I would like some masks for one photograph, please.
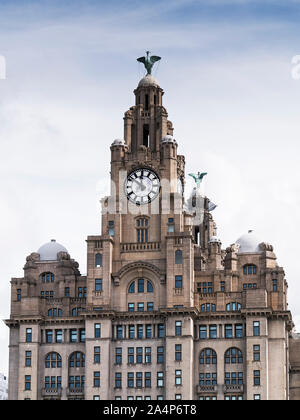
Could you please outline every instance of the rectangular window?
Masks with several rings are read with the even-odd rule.
[[[101,350],[99,346],[95,346],[97,347],[94,347],[94,362],[95,364],[99,364],[101,359]]]
[[[201,325],[199,331],[200,339],[206,339],[207,337],[207,326],[203,325]]]
[[[118,325],[117,328],[117,339],[119,340],[123,339],[123,327],[122,325]]]
[[[158,338],[164,338],[165,336],[165,328],[164,324],[158,324]]]
[[[93,380],[93,386],[96,387],[100,387],[100,371],[94,371]]]
[[[233,338],[233,328],[231,324],[227,324],[226,326],[225,324],[225,338]]]
[[[151,362],[151,347],[146,347],[145,350],[145,362],[146,364],[150,364]]]
[[[31,328],[27,328],[26,331],[26,340],[27,344],[28,342],[32,342],[32,330]]]
[[[83,297],[83,288],[82,287],[78,287],[78,297]]]
[[[85,343],[85,329],[79,329],[79,342],[84,343]]]
[[[25,378],[25,390],[31,390],[31,377],[30,375],[26,375]]]
[[[142,339],[143,337],[143,325],[139,324],[137,326],[137,337],[138,339]]]
[[[46,343],[52,343],[53,341],[53,331],[51,330],[46,330]]]
[[[182,334],[182,321],[176,321],[175,324],[175,335],[177,336],[181,336]]]
[[[134,349],[133,347],[129,347],[128,350],[128,364],[134,364]]]
[[[182,370],[176,370],[175,373],[175,385],[177,386],[181,386],[182,384]]]
[[[135,326],[133,325],[129,325],[129,339],[134,339],[135,337]]]
[[[136,350],[136,363],[138,364],[142,364],[143,362],[143,348],[141,347],[137,347]]]
[[[70,332],[70,342],[72,343],[76,343],[78,340],[78,334],[77,329],[71,329]]]
[[[163,346],[159,346],[158,348],[157,346],[157,362],[158,364],[163,363],[164,363],[164,348]]]
[[[145,388],[151,388],[151,372],[145,372]]]
[[[177,344],[176,346],[175,344],[175,360],[177,361],[181,361],[182,359],[182,346],[181,344]]]
[[[154,303],[152,302],[148,302],[147,305],[147,311],[153,311],[154,309]]]
[[[261,395],[259,394],[254,394],[254,400],[261,400]]]
[[[71,288],[67,287],[65,289],[65,295],[64,293],[65,297],[69,297],[70,295],[70,289]]]
[[[115,363],[120,365],[121,363],[122,365],[122,348],[116,348],[115,351]]]
[[[97,323],[95,323],[94,326],[94,338],[100,338],[101,336],[101,324]]]
[[[157,372],[157,387],[164,387],[164,372]]]
[[[235,324],[235,338],[243,338],[243,325],[241,324]]]
[[[55,330],[55,339],[56,343],[62,343],[63,341],[63,331],[61,330]]]
[[[152,338],[152,325],[146,325],[146,338]]]
[[[117,388],[121,389],[122,387],[122,373],[118,372],[116,373],[115,374],[115,388]]]
[[[175,276],[175,288],[178,289],[182,289],[183,285],[183,281],[182,276]]]
[[[217,325],[210,325],[209,328],[209,338],[212,339],[216,339],[217,337]]]
[[[136,372],[136,388],[142,388],[143,384],[143,373],[141,372]]]
[[[95,291],[98,292],[102,292],[102,288],[103,284],[102,283],[102,279],[95,279]]]
[[[25,366],[27,367],[31,367],[31,363],[32,353],[31,351],[25,351]]]
[[[127,375],[127,387],[130,388],[134,388],[134,374],[133,372],[129,372]]]
[[[272,281],[272,286],[273,292],[277,292],[278,288],[277,287],[277,280],[275,279],[273,280]]]
[[[254,386],[260,386],[260,371],[258,370],[254,370],[253,373],[254,382]]]
[[[138,312],[144,312],[144,303],[140,302],[138,304]]]
[[[256,361],[260,361],[260,345],[253,345],[253,360]]]
[[[135,308],[135,304],[133,303],[128,303],[128,312],[134,312]]]
[[[260,322],[258,321],[254,321],[253,324],[253,336],[260,336]]]
[[[17,301],[21,301],[21,289],[17,289]]]

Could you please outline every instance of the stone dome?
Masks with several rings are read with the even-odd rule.
[[[221,243],[221,241],[218,237],[214,236],[212,236],[209,242],[210,243]]]
[[[253,232],[254,231],[249,231],[248,233],[243,235],[237,240],[236,244],[239,245],[239,253],[258,253],[262,252],[260,245],[263,241],[258,238]]]
[[[56,261],[57,259],[57,255],[59,252],[63,252],[68,253],[67,249],[63,246],[60,244],[55,241],[57,240],[52,239],[51,242],[47,243],[43,245],[38,249],[37,253],[40,254],[40,261]]]
[[[125,141],[122,139],[116,139],[112,144],[112,146],[116,146],[125,145]]]
[[[163,137],[161,141],[163,143],[177,143],[175,139],[172,135],[167,135]]]
[[[151,74],[147,74],[146,76],[141,79],[138,85],[138,87],[148,87],[150,86],[159,87],[159,83]]]

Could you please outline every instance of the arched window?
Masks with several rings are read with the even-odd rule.
[[[148,227],[149,229],[149,221],[147,218],[143,217],[144,218],[139,218],[136,220],[137,238],[137,242],[140,243],[147,243],[149,240]]]
[[[48,316],[51,317],[61,317],[62,315],[62,310],[59,308],[52,308],[48,310]]]
[[[129,287],[128,292],[129,293],[135,293],[135,282],[132,282]]]
[[[257,266],[252,264],[247,264],[249,265],[245,265],[243,268],[244,275],[256,275],[257,273]]]
[[[102,267],[103,260],[102,255],[103,254],[99,253],[95,255],[95,265],[97,268]]]
[[[225,364],[239,364],[243,363],[243,356],[241,350],[240,350],[237,348],[229,348],[225,353]]]
[[[148,293],[152,293],[153,291],[153,285],[152,284],[148,279],[147,284],[147,291]]]
[[[145,293],[145,292],[149,293],[153,293],[153,285],[148,279],[146,283],[145,280],[141,278],[142,279],[138,279],[137,284],[137,292],[140,293]],[[128,293],[135,293],[136,289],[135,284],[137,282],[133,281],[130,285],[128,289]]]
[[[181,250],[177,250],[175,253],[175,264],[182,264],[183,261],[182,252]]]
[[[80,316],[82,311],[86,309],[85,308],[77,307],[75,308],[73,308],[72,311],[72,316]]]
[[[231,302],[226,305],[226,311],[238,312],[241,311],[241,304],[237,302]]]
[[[201,307],[201,312],[215,312],[216,310],[216,306],[215,304],[205,303],[207,304],[202,304]]]
[[[55,352],[50,352],[52,353],[47,354],[45,358],[45,368],[61,368],[62,366],[62,360],[61,355]]]
[[[54,282],[54,278],[55,278],[53,273],[49,272],[46,272],[42,274],[42,282],[45,283],[52,283]]]
[[[81,352],[75,352],[71,354],[69,360],[69,367],[85,367],[85,354]]]
[[[200,365],[204,365],[217,364],[217,356],[216,352],[212,349],[208,348],[204,349],[203,349],[200,354],[200,361],[199,359]]]

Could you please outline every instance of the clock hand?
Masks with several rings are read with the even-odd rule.
[[[141,189],[141,191],[143,191],[147,188],[143,185],[142,179],[140,177],[141,181],[140,182],[135,179],[134,182],[136,182],[139,186]]]

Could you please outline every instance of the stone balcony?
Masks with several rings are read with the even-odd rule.
[[[146,243],[121,243],[121,252],[125,253],[128,252],[137,252],[142,251],[140,252],[151,251],[160,251],[160,242],[148,242]]]
[[[197,384],[196,389],[197,394],[217,393],[217,385],[198,385]]]
[[[244,391],[244,387],[241,383],[240,385],[223,385],[223,390],[224,394],[232,393],[237,394],[235,393],[242,394]]]
[[[67,396],[84,396],[84,388],[82,387],[76,387],[72,388],[67,388]]]
[[[62,392],[62,388],[57,388],[58,387],[54,388],[43,388],[42,391],[42,396],[45,397],[51,398],[52,397],[59,397],[60,399]]]

